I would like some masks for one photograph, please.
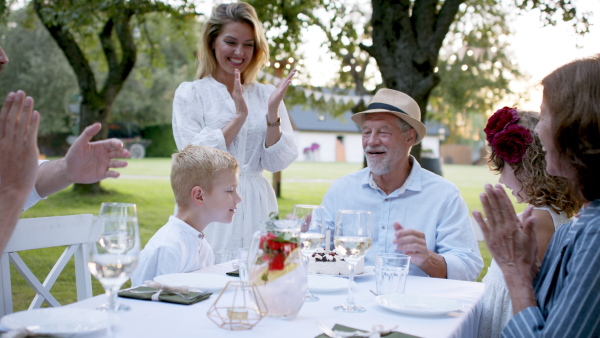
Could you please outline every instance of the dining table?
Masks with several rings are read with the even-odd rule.
[[[323,333],[317,324],[320,323],[330,328],[337,324],[368,331],[375,325],[381,325],[387,329],[394,327],[396,331],[420,337],[477,337],[479,319],[482,309],[481,302],[485,287],[484,283],[412,276],[407,276],[405,293],[446,298],[460,301],[463,306],[458,310],[442,315],[432,316],[408,315],[391,311],[377,304],[373,293],[376,288],[375,275],[371,274],[356,277],[353,287],[355,302],[367,310],[362,313],[347,313],[335,311],[334,306],[346,303],[347,289],[324,293],[312,292],[321,299],[315,302],[305,302],[295,318],[287,319],[266,316],[250,330],[233,331],[221,328],[208,318],[207,312],[218,297],[217,291],[208,299],[192,305],[185,305],[118,297],[118,301],[131,307],[131,311],[116,313],[113,325],[108,329],[86,336],[95,337],[106,337],[108,332],[115,337],[273,337],[315,337]],[[94,309],[107,301],[105,294],[93,297],[67,305],[68,308]],[[191,273],[224,275],[234,269],[234,260],[199,270]],[[240,280],[235,277],[228,277],[233,281]]]

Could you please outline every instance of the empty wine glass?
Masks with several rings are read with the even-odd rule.
[[[89,245],[88,267],[92,275],[96,277],[103,286],[108,298],[108,304],[101,305],[98,310],[116,312],[129,311],[130,307],[126,305],[117,303],[117,293],[121,286],[129,279],[132,272],[136,267],[140,250],[140,243],[136,208],[136,204],[124,203],[102,203],[99,214],[93,228]]]
[[[300,220],[301,228],[300,238],[301,244],[301,249],[303,254],[303,258],[305,265],[307,275],[308,273],[308,265],[310,257],[318,248],[322,246],[325,238],[322,222],[324,209],[322,206],[314,205],[295,205],[292,218],[295,219]],[[319,300],[319,298],[311,294],[308,287],[305,300],[307,302],[314,302]]]
[[[342,256],[349,266],[349,281],[348,294],[346,304],[334,307],[334,310],[345,312],[366,312],[365,308],[355,305],[352,288],[354,278],[354,272],[356,265],[366,254],[370,248],[372,243],[371,232],[371,214],[369,211],[351,210],[339,210],[334,233],[334,245],[338,254]]]

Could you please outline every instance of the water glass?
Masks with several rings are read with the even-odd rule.
[[[375,256],[375,269],[377,294],[380,295],[404,293],[406,278],[409,272],[410,256],[397,253],[380,253]]]

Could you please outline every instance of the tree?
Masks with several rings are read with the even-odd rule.
[[[299,1],[294,4],[302,9],[296,18],[290,18],[290,6],[283,1],[276,1],[269,10],[271,17],[261,17],[271,24],[266,27],[277,27],[283,41],[294,42],[293,37],[285,37],[294,25],[317,25],[322,28],[328,36],[330,48],[341,58],[355,51],[356,46],[375,59],[382,77],[385,87],[395,89],[406,93],[415,99],[421,108],[423,121],[427,120],[427,105],[433,89],[440,84],[441,78],[437,71],[442,45],[454,22],[460,22],[465,35],[479,27],[485,27],[489,20],[498,14],[497,8],[505,2],[494,0],[371,0],[372,9],[370,21],[364,31],[368,38],[357,34],[357,25],[352,21],[357,19],[357,6],[339,1]],[[570,0],[514,0],[514,10],[525,10],[540,9],[542,19],[547,24],[552,24],[559,20],[574,22],[575,29],[582,34],[588,31],[588,13],[579,14]],[[323,8],[327,9],[329,14],[325,20],[318,18],[315,7],[311,9],[304,5],[309,3],[319,4]],[[469,13],[480,13],[482,18],[480,22],[462,22],[469,18]],[[413,147],[413,154],[420,158],[420,146]],[[257,0],[252,3],[265,2]]]
[[[134,29],[144,21],[146,16],[152,13],[162,13],[174,19],[182,19],[191,18],[195,7],[183,0],[179,6],[170,5],[159,1],[145,0],[128,1],[124,0],[74,0],[68,1],[32,0],[35,11],[42,22],[65,55],[76,76],[82,99],[80,113],[80,129],[95,122],[106,122],[111,112],[112,106],[134,66],[137,58],[136,38],[134,36]],[[85,53],[99,43],[105,61],[107,73],[100,88],[90,60],[98,60]],[[89,185],[75,185],[75,190],[94,193],[100,192],[100,183]],[[106,138],[107,130],[105,125],[97,137],[101,139]]]
[[[59,49],[36,17],[27,14],[25,8],[12,13],[7,19],[6,27],[3,27],[0,37],[0,44],[10,57],[10,64],[0,75],[0,92],[3,98],[8,92],[18,89],[24,90],[27,94],[35,98],[35,108],[42,113],[38,134],[44,136],[57,133],[68,133],[72,122],[72,117],[67,111],[67,104],[71,96],[77,93],[77,88],[74,75],[69,65],[62,55]]]

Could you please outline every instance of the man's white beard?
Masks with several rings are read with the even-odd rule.
[[[376,175],[383,175],[389,173],[391,170],[391,165],[389,162],[389,155],[388,148],[383,146],[377,147],[372,148],[367,146],[365,149],[367,164],[371,172]],[[374,151],[376,152],[381,151],[385,151],[386,154],[384,158],[379,160],[370,160],[367,152]]]

